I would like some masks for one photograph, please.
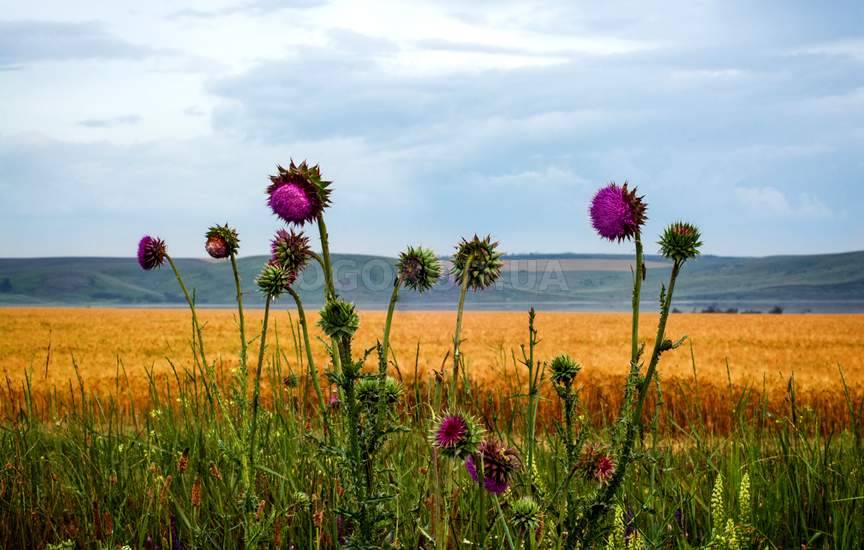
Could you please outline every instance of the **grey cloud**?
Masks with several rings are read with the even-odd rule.
[[[129,58],[135,59],[145,57],[150,54],[150,50],[124,41],[107,32],[99,23],[91,22],[76,23],[37,21],[0,21],[0,64],[7,63],[19,64],[33,62],[55,60]]]
[[[109,128],[126,125],[133,125],[137,124],[141,121],[141,117],[136,115],[127,115],[108,118],[88,119],[82,120],[77,123],[81,126],[91,128]]]
[[[204,19],[236,14],[265,15],[287,9],[305,9],[317,7],[328,4],[328,0],[250,0],[220,9],[212,10],[185,9],[174,12],[170,17],[175,18],[200,18]]]

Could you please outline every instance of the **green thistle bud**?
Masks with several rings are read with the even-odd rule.
[[[237,254],[239,247],[239,239],[237,231],[226,224],[210,227],[205,235],[206,239],[205,248],[210,256],[217,259],[222,259]]]
[[[511,516],[513,525],[523,533],[537,530],[540,526],[542,520],[540,507],[531,497],[522,497],[514,502],[511,506]]]
[[[550,366],[552,380],[554,384],[567,388],[571,387],[574,380],[581,370],[581,365],[572,359],[569,355],[563,354],[554,358]]]
[[[463,238],[462,242],[456,247],[457,251],[452,260],[453,262],[452,272],[460,284],[467,277],[469,287],[476,291],[482,290],[493,285],[500,276],[503,265],[502,253],[496,250],[499,243],[491,241],[491,235],[481,239],[476,235],[469,241]]]
[[[258,286],[262,293],[271,298],[277,298],[293,283],[296,277],[293,272],[288,271],[282,267],[269,263],[263,268],[256,281]]]
[[[284,229],[279,229],[271,243],[271,263],[279,265],[292,272],[299,273],[305,268],[312,253],[309,242],[309,238],[302,233],[296,233],[292,230],[288,231]]]
[[[379,401],[379,395],[381,394],[380,379],[376,377],[365,377],[360,380],[357,386],[357,397],[360,402],[368,406],[375,406]],[[383,390],[384,397],[386,405],[392,405],[398,401],[403,392],[402,386],[392,378],[388,376],[384,379]]]
[[[327,335],[332,338],[351,337],[359,327],[359,318],[356,312],[353,304],[340,299],[336,299],[327,303],[320,313],[320,318],[318,324]]]
[[[700,254],[699,249],[702,245],[700,232],[696,226],[685,222],[675,222],[667,227],[664,231],[659,242],[661,253],[664,256],[677,262],[682,262],[694,258]]]
[[[433,287],[441,276],[441,266],[439,261],[432,250],[421,247],[414,248],[409,246],[405,252],[401,253],[396,267],[399,278],[410,288],[421,293]]]

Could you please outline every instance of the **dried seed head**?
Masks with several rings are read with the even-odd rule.
[[[209,471],[211,475],[211,476],[220,481],[224,480],[223,479],[222,475],[215,463],[211,463],[209,467]]]
[[[190,498],[191,504],[194,508],[200,507],[202,500],[202,480],[200,476],[198,476],[192,486]]]

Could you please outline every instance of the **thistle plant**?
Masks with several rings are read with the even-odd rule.
[[[463,238],[461,243],[456,248],[456,252],[452,259],[452,266],[451,270],[460,288],[456,325],[453,342],[451,397],[455,405],[457,385],[460,368],[464,367],[460,352],[462,320],[466,295],[469,288],[476,292],[491,287],[500,277],[503,266],[502,254],[497,248],[500,243],[492,241],[491,234],[482,239],[475,234],[470,241]]]

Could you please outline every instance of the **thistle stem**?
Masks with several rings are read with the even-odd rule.
[[[212,385],[212,391],[216,398],[219,407],[227,421],[232,433],[237,434],[230,416],[225,409],[220,389],[213,366],[206,359],[201,326],[197,316],[197,312],[194,301],[183,281],[175,263],[170,255],[166,254],[165,256],[175,275],[176,279],[184,294],[186,300],[191,312],[193,327],[195,331],[193,339],[197,339],[198,351],[204,370]]]
[[[263,367],[270,308],[272,300],[272,296],[268,295],[265,302],[264,316],[262,326],[262,330],[259,349],[253,393],[251,424],[249,435],[249,449],[248,449],[250,465],[254,464],[255,446],[255,442],[257,427],[257,421],[260,397],[261,379],[261,375]]]
[[[333,281],[332,264],[329,248],[329,242],[327,228],[324,219],[323,211],[321,212],[317,219],[322,250],[322,267],[324,271],[325,283],[325,297],[327,300],[336,298],[335,286]]]
[[[236,290],[236,299],[238,310],[238,320],[241,344],[240,355],[240,380],[241,386],[239,394],[242,396],[240,405],[244,415],[247,414],[246,407],[248,395],[248,383],[247,356],[248,344],[246,339],[244,310],[243,309],[242,292],[238,267],[235,254],[231,253],[230,257]]]
[[[461,359],[460,351],[462,323],[464,307],[470,275],[470,271],[474,256],[473,254],[468,257],[461,282],[459,300],[457,310],[457,317],[453,343],[453,367],[451,391],[452,396],[451,400],[455,406],[457,397],[456,396],[459,368]]]
[[[308,327],[304,309],[299,295],[293,288],[289,287],[287,291],[295,301],[298,313],[299,321],[304,340],[304,348],[306,353],[309,372],[309,375],[312,380],[314,389],[319,403],[319,407],[328,437],[332,438],[333,436],[329,423],[326,406],[322,391],[320,385],[318,374],[311,349]]]
[[[389,352],[391,326],[396,304],[398,300],[398,295],[402,282],[401,278],[397,278],[394,283],[394,287],[391,296],[388,308],[384,329],[382,348],[382,352],[384,363],[384,373],[386,376],[386,364]]]
[[[631,365],[638,361],[639,348],[638,339],[641,288],[644,275],[643,246],[641,240],[641,233],[637,230],[635,235],[636,261],[634,276],[635,276],[632,300],[632,317],[631,340]]]

